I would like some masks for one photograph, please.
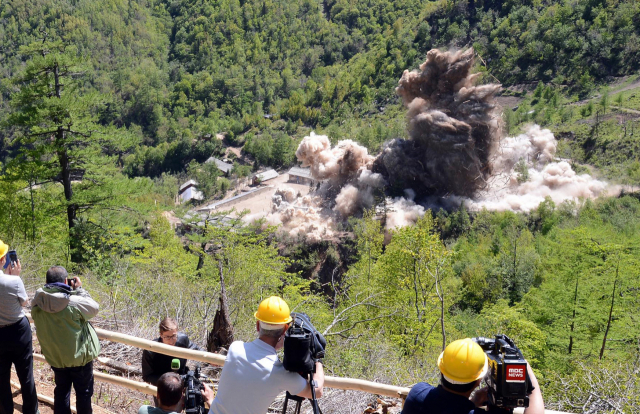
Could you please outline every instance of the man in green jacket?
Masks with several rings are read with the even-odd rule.
[[[99,341],[95,331],[88,321],[98,314],[99,306],[82,287],[82,283],[78,277],[69,278],[66,269],[60,266],[53,266],[47,271],[45,287],[37,290],[32,302],[32,317],[35,324],[37,336],[44,356],[53,369],[56,386],[54,392],[54,414],[70,414],[70,394],[72,384],[76,394],[76,405],[78,414],[92,414],[91,399],[93,392],[93,359],[98,356],[100,349]]]

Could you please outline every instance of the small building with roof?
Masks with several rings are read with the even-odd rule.
[[[311,185],[314,181],[309,168],[297,167],[292,167],[288,172],[288,182],[293,183]]]
[[[178,196],[181,204],[182,203],[193,201],[200,201],[204,199],[203,193],[197,189],[198,183],[194,180],[190,179],[179,187]]]
[[[279,173],[276,171],[272,169],[256,174],[253,177],[253,184],[256,185],[267,182],[268,181],[278,177]]]
[[[211,162],[215,163],[217,167],[225,176],[229,176],[233,168],[233,164],[230,164],[214,157],[211,157],[204,162],[206,163],[211,163]]]

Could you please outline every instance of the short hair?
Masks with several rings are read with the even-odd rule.
[[[441,384],[446,388],[452,391],[461,393],[465,393],[472,390],[477,387],[477,379],[469,383],[457,384],[452,383],[446,379],[442,374],[441,376]]]
[[[282,334],[284,327],[285,329],[285,324],[272,324],[261,321],[259,321],[259,335],[274,338],[279,338]]]
[[[166,407],[171,407],[176,405],[181,399],[183,392],[183,382],[180,376],[174,372],[168,372],[160,376],[157,385],[157,398],[162,405]]]
[[[65,283],[68,276],[68,272],[64,267],[60,266],[53,266],[48,269],[46,276],[46,284],[55,283]]]
[[[160,332],[164,332],[176,329],[178,328],[178,324],[177,323],[173,318],[167,317],[160,322],[159,327]]]

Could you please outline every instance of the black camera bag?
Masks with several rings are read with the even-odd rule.
[[[293,372],[305,373],[314,372],[316,360],[324,357],[324,352],[326,344],[326,340],[315,328],[311,323],[309,317],[303,313],[291,312],[292,322],[285,334],[284,347],[283,365],[286,370]]]

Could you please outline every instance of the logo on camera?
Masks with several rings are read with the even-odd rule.
[[[526,367],[522,365],[516,365],[506,364],[506,382],[525,382],[525,371]]]

